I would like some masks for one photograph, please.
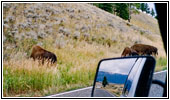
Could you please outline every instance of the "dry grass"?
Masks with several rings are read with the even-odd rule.
[[[11,54],[8,61],[4,60],[3,65],[3,79],[4,79],[3,83],[4,85],[3,90],[4,96],[40,96],[52,94],[68,90],[82,87],[91,86],[93,82],[96,69],[98,63],[100,59],[105,58],[111,57],[110,55],[112,54],[107,47],[103,48],[103,47],[104,46],[95,44],[91,45],[84,41],[81,42],[77,40],[73,46],[70,42],[65,48],[58,49],[49,45],[44,44],[43,48],[44,48],[55,53],[57,56],[58,61],[56,66],[48,66],[48,64],[42,65],[40,65],[38,61],[33,61],[32,59],[28,59],[26,55],[21,55],[25,53],[23,52],[12,53],[12,56]],[[50,43],[50,38],[44,39],[45,43]],[[35,94],[32,94],[33,91],[35,91]],[[51,88],[53,88],[55,87],[55,91]],[[16,50],[11,50],[14,51]],[[21,51],[23,50],[18,50]]]
[[[156,34],[149,35],[145,34],[139,34],[141,33],[129,28],[127,32],[120,32],[119,29],[114,28],[106,26],[100,28],[96,28],[96,25],[103,23],[108,26],[108,20],[112,15],[87,4],[61,4],[61,7],[57,6],[51,6],[55,9],[64,9],[68,7],[75,8],[74,16],[90,14],[90,19],[73,19],[69,18],[69,13],[64,13],[53,15],[49,18],[64,18],[67,20],[63,23],[56,26],[53,21],[49,20],[45,23],[38,20],[36,24],[44,24],[48,23],[52,24],[53,31],[49,36],[43,39],[34,40],[32,39],[24,39],[20,41],[16,41],[17,48],[6,48],[13,44],[14,39],[10,37],[10,41],[5,41],[3,44],[4,49],[3,50],[3,96],[43,96],[56,93],[92,85],[98,62],[104,58],[116,57],[120,57],[123,50],[126,46],[131,46],[137,41],[141,41],[141,43],[148,44],[152,45],[158,48],[159,56],[155,59],[160,62],[157,64],[156,71],[159,71],[165,69],[166,61],[165,56],[165,52],[163,48],[162,41],[160,35]],[[48,66],[48,64],[43,65],[39,65],[37,61],[35,62],[30,59],[29,58],[32,46],[38,43],[38,42],[42,42],[42,46],[43,48],[56,54],[57,58],[57,65],[52,66]],[[82,36],[83,32],[80,32],[81,38],[76,40],[71,37],[76,30],[76,25],[80,26],[87,25],[85,26],[92,25],[91,30],[86,31],[90,34],[90,38],[86,41]],[[64,37],[65,45],[61,48],[55,45],[55,41],[60,38],[60,34],[58,34],[58,30],[60,26],[70,29],[71,33],[70,37]],[[29,4],[25,6],[21,4],[17,6],[16,15],[18,15],[16,19],[20,19],[21,20],[16,20],[13,24],[23,23],[27,20],[22,14],[23,9],[28,9],[29,7],[36,6],[36,4]],[[115,19],[111,19],[115,24],[119,24],[121,21],[127,23],[114,15]],[[13,9],[10,9],[7,14],[5,11],[3,16],[5,19],[8,15],[12,15]],[[19,29],[19,35],[30,30],[31,29]],[[38,9],[37,13],[44,14],[44,11]],[[8,35],[7,30],[4,30],[3,35]],[[109,41],[114,37],[116,40],[116,42]],[[106,39],[101,39],[102,35],[106,35]],[[96,36],[96,40],[92,40],[92,36]],[[94,13],[93,10],[98,11],[98,13]],[[38,31],[38,29],[34,29],[31,31]],[[82,9],[79,14],[78,9]],[[107,46],[110,42],[111,47]],[[49,5],[46,3],[45,7]]]
[[[150,16],[146,14],[142,13],[138,14],[132,14],[132,18],[131,23],[133,23],[133,24],[138,26],[142,28],[150,31],[155,34],[160,34],[158,23],[158,21],[154,18],[153,18]]]

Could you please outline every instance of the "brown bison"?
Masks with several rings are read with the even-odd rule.
[[[32,47],[32,52],[30,57],[34,59],[34,60],[39,59],[37,60],[42,60],[42,64],[44,64],[44,61],[47,60],[51,62],[52,65],[53,63],[57,62],[57,58],[55,54],[44,49],[39,46],[36,45]]]
[[[126,47],[123,51],[121,55],[121,57],[130,56],[134,56],[139,54],[134,50],[128,47]]]
[[[136,44],[134,45],[130,48],[134,50],[140,55],[154,55],[154,56],[158,55],[158,49],[156,47],[148,45],[142,44]]]

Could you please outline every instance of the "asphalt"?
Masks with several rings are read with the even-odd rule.
[[[161,86],[154,84],[152,84],[150,89],[149,96],[150,97],[162,97],[163,93],[163,88]],[[163,82],[165,82],[166,75],[167,71],[160,71],[162,72],[158,72],[154,74],[153,79],[154,81],[154,79],[159,80]]]
[[[95,96],[96,95],[98,97],[115,97],[115,96],[108,92],[102,89],[96,89],[98,88],[95,89],[96,91],[94,95]]]
[[[71,91],[61,93],[48,96],[46,97],[91,97],[92,86],[90,87],[84,88]],[[161,97],[163,93],[163,89],[162,87],[158,85],[152,84],[150,89],[149,96],[150,97]],[[165,82],[165,78],[167,71],[160,71],[162,72],[158,72],[154,73],[153,78],[154,79],[155,79]],[[109,93],[106,93],[106,91],[99,91],[103,93],[99,95],[101,96],[99,97],[112,96],[110,95],[104,95]]]

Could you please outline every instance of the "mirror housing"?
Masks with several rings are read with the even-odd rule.
[[[124,57],[116,58],[102,59],[98,64],[98,65],[94,82],[91,95],[92,97],[95,96],[105,97],[106,96],[110,97],[114,96],[129,97],[147,97],[149,93],[150,87],[152,82],[152,78],[155,66],[156,61],[155,60],[152,56],[134,56],[130,57]]]

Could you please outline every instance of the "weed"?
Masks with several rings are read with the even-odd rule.
[[[161,58],[157,58],[156,61],[156,69],[154,70],[158,71],[165,70],[167,69],[167,58],[159,57]]]

